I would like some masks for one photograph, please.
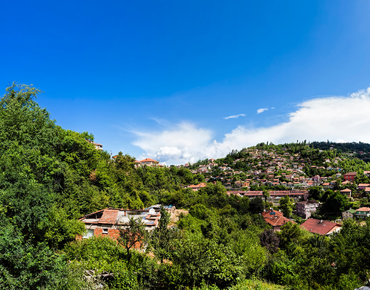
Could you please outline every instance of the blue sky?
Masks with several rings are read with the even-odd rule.
[[[168,164],[175,164],[206,157],[221,157],[231,149],[239,149],[262,141],[287,142],[299,140],[370,141],[363,133],[369,125],[367,117],[370,80],[370,31],[370,1],[353,1],[295,0],[291,1],[14,1],[1,1],[0,35],[2,42],[0,49],[0,84],[4,88],[13,81],[34,85],[45,92],[38,99],[39,104],[49,110],[52,116],[63,128],[94,133],[96,141],[103,144],[105,149],[115,154],[119,151],[138,157],[152,157]],[[347,125],[363,111],[361,125]],[[324,120],[334,120],[338,122],[331,125]],[[259,114],[257,110],[262,108],[269,109]],[[343,113],[339,112],[342,107],[348,108]],[[224,119],[236,115],[240,117]]]

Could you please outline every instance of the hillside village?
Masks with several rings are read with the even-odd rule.
[[[360,155],[369,155],[370,153],[361,151],[342,152],[346,145],[326,142],[315,142],[311,146],[306,143],[277,145],[266,145],[262,143],[254,147],[244,149],[240,151],[232,151],[226,158],[201,160],[194,164],[186,163],[184,167],[189,168],[193,174],[203,174],[207,183],[221,182],[227,190],[227,194],[252,199],[258,197],[264,200],[266,209],[271,208],[279,209],[280,201],[288,196],[293,201],[293,215],[306,219],[311,217],[328,218],[339,221],[349,218],[363,218],[369,216],[368,198],[370,194],[370,166],[356,157]],[[330,193],[344,196],[341,208],[332,209],[325,205],[324,195]],[[195,191],[206,186],[205,182],[200,184],[187,186]],[[350,147],[358,143],[349,143],[346,147]],[[321,146],[328,150],[317,149]],[[338,151],[336,147],[342,148]]]
[[[305,142],[276,145],[263,143],[238,151],[234,150],[223,158],[206,160],[177,166],[166,166],[151,158],[139,160],[121,152],[112,157],[88,132],[79,133],[56,126],[46,111],[40,110],[28,95],[14,85],[4,98],[7,105],[0,116],[4,130],[13,133],[0,136],[1,152],[0,166],[2,170],[0,181],[2,192],[0,206],[0,221],[4,230],[0,240],[0,289],[212,289],[200,287],[206,284],[215,289],[244,289],[257,278],[261,282],[278,284],[286,289],[320,289],[328,285],[334,289],[352,289],[365,284],[368,279],[370,251],[369,210],[370,165],[357,157],[357,153],[337,149],[335,143],[329,143],[329,149],[316,148]],[[14,128],[24,128],[19,136]],[[35,119],[40,121],[35,130]]]
[[[196,192],[210,184],[220,183],[227,191],[227,195],[250,199],[259,198],[263,204],[264,211],[262,215],[267,223],[271,225],[275,231],[279,231],[281,226],[290,221],[298,220],[305,229],[305,220],[316,223],[315,228],[326,227],[325,231],[315,230],[319,233],[331,234],[339,229],[343,220],[351,218],[363,219],[370,216],[369,198],[370,194],[370,166],[357,157],[370,155],[370,153],[362,150],[370,150],[370,146],[365,143],[350,143],[314,142],[310,144],[304,142],[279,145],[261,143],[255,146],[238,151],[234,150],[224,158],[200,160],[193,164],[187,163],[176,167],[180,169],[187,169],[203,183],[183,185],[182,187]],[[134,160],[135,168],[143,167],[163,167],[160,162],[150,158],[138,161]],[[281,209],[286,202],[290,204],[291,209],[284,214]],[[334,206],[330,206],[333,200],[341,196],[341,201]],[[322,218],[332,219],[334,223],[327,220],[324,224]],[[309,231],[315,231],[312,227]],[[112,158],[116,160],[117,155]]]

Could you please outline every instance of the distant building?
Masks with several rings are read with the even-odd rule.
[[[342,219],[344,220],[349,219],[353,219],[354,216],[356,212],[356,210],[350,209],[349,210],[342,212]]]
[[[190,188],[194,191],[198,191],[199,189],[207,186],[207,184],[205,183],[201,183],[197,185],[190,185],[185,188]]]
[[[310,232],[322,235],[330,235],[341,230],[341,225],[330,221],[323,220],[319,220],[310,218],[301,225],[301,227],[309,231]]]
[[[370,216],[370,208],[368,207],[362,207],[358,209],[357,208],[355,215],[358,218],[366,218]]]
[[[357,174],[357,172],[349,172],[345,174],[344,175],[344,179],[347,181],[352,181],[352,182],[354,181]]]
[[[92,140],[86,139],[85,138],[86,141],[94,145],[95,147],[95,149],[99,150],[103,150],[103,145],[98,143],[93,142]]]
[[[305,219],[310,218],[312,213],[316,212],[317,209],[320,204],[318,201],[314,200],[308,200],[306,201],[301,201],[296,203],[296,205],[297,215]]]
[[[343,189],[345,190],[341,190],[340,193],[341,193],[348,196],[348,197],[352,197],[351,196],[352,191],[349,189]]]
[[[146,158],[144,159],[139,161],[135,161],[136,165],[136,167],[144,166],[144,165],[148,166],[152,166],[153,167],[158,166],[162,167],[163,166],[159,164],[159,161],[154,160],[150,158]]]
[[[264,212],[262,212],[262,216],[264,219],[266,223],[270,224],[273,228],[274,231],[280,231],[281,226],[282,226],[289,222],[295,223],[295,222],[283,216],[283,213],[279,211],[275,211],[272,209],[269,210]]]

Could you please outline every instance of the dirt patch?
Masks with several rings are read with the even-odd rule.
[[[175,225],[175,224],[179,219],[179,217],[181,213],[185,215],[186,215],[190,212],[188,210],[182,209],[175,209],[172,213],[171,211],[170,222],[168,225],[168,227],[171,227]]]

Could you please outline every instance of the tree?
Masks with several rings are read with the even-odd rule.
[[[313,186],[315,187],[310,187],[309,192],[309,197],[318,201],[321,201],[322,195],[323,192],[321,187],[319,186]]]
[[[126,249],[128,262],[130,262],[131,258],[131,254],[130,250],[137,247],[142,248],[146,239],[147,234],[143,223],[141,219],[131,217],[133,218],[129,218],[129,221],[127,225],[122,227],[118,224],[115,225],[119,228],[119,235],[118,242]]]
[[[265,201],[267,201],[267,200],[270,196],[270,194],[268,190],[267,189],[263,189],[263,196],[265,197]]]
[[[285,196],[285,197],[280,199],[280,208],[281,208],[284,215],[284,216],[289,217],[291,217],[293,210],[293,204],[292,200],[289,196]]]
[[[274,253],[278,251],[280,240],[278,236],[276,234],[272,229],[268,229],[264,231],[259,235],[261,245],[267,249],[270,253]]]
[[[252,199],[249,204],[251,212],[257,214],[263,212],[264,208],[264,206],[263,201],[261,197],[256,197]]]
[[[174,237],[174,230],[167,228],[170,221],[170,215],[162,205],[160,211],[161,216],[158,227],[154,230],[151,236],[151,244],[154,249],[155,254],[161,261],[163,264],[163,260],[169,257],[170,248],[171,242]]]
[[[299,225],[291,222],[288,222],[280,228],[281,230],[278,234],[278,235],[280,239],[280,244],[282,248],[286,248],[289,244],[293,243],[297,244],[302,236],[303,235]]]

